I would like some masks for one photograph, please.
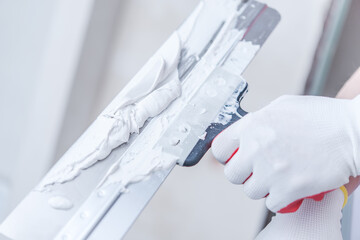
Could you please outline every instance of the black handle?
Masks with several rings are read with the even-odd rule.
[[[206,131],[206,135],[204,140],[200,139],[190,153],[184,162],[183,166],[193,166],[197,164],[205,154],[211,146],[213,140],[219,133],[232,124],[240,119],[248,113],[240,107],[240,103],[244,96],[247,91],[247,84],[245,88],[241,87],[242,91],[239,91],[239,88],[233,93],[237,95],[236,101],[237,107],[236,112],[232,113],[228,113],[231,114],[231,120],[225,124],[219,123],[212,123],[207,127]],[[220,110],[218,116],[223,114]],[[226,108],[228,103],[223,107]]]

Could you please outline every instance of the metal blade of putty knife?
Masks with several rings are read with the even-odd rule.
[[[191,166],[197,163],[210,146],[210,142],[217,133],[245,114],[239,107],[239,103],[247,90],[247,84],[241,75],[280,20],[280,15],[273,9],[256,1],[238,1],[204,0],[177,31],[181,39],[187,39],[182,47],[180,62],[178,66],[179,77],[182,83],[183,93],[171,106],[184,100],[183,95],[187,94],[187,88],[195,93],[181,105],[177,114],[156,144],[165,153],[177,156],[179,165]],[[51,193],[32,191],[8,217],[0,227],[0,233],[12,239],[116,239],[122,238],[176,164],[154,172],[146,179],[129,185],[125,193],[121,184],[110,184],[105,191],[97,186],[114,162],[124,159],[154,131],[154,122],[160,121],[160,115],[167,114],[168,109],[148,122],[138,134],[133,134],[129,142],[113,150],[107,158],[82,172],[80,176],[69,182],[53,186]],[[56,195],[70,196],[74,206],[70,210],[60,211],[50,208],[47,203],[50,196]]]

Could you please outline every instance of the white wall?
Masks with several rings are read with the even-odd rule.
[[[324,22],[331,0],[321,0],[313,1],[309,0],[299,1],[275,0],[263,0],[268,4],[278,10],[282,16],[282,20],[276,29],[253,62],[246,71],[244,76],[248,80],[250,90],[245,102],[250,110],[255,110],[265,105],[278,96],[285,94],[301,94],[313,60],[314,54],[323,26]]]
[[[0,41],[0,72],[1,100],[0,110],[1,114],[0,135],[1,156],[0,161],[0,174],[1,188],[0,193],[3,197],[0,201],[0,207],[4,212],[0,214],[0,219],[14,207],[30,191],[46,172],[52,164],[57,150],[59,137],[65,116],[68,103],[80,60],[80,56],[92,11],[93,0],[81,0],[74,2],[70,0],[56,1],[23,1],[0,1],[0,28],[1,34]]]
[[[55,1],[49,1],[43,0],[36,3],[31,1],[0,1],[0,111],[0,187],[0,218],[1,220],[7,210],[10,199],[9,198],[12,191],[15,169],[21,167],[19,160],[20,149],[23,139],[31,113],[29,111],[33,101],[38,82],[38,78],[41,62],[45,49],[45,44],[49,35],[51,23],[51,17]]]

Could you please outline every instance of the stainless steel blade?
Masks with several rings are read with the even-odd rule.
[[[94,191],[79,209],[77,214],[73,217],[59,233],[55,239],[57,240],[72,239],[118,239],[126,233],[138,216],[148,203],[165,179],[175,166],[175,162],[169,169],[163,169],[154,173],[148,179],[137,184],[133,184],[128,187],[126,193],[120,195],[120,190],[121,186],[117,185],[112,185],[107,188],[106,192],[101,190]]]
[[[236,10],[235,19],[228,21],[229,14],[224,6],[223,1],[205,1],[201,4],[178,31],[180,38],[188,37],[182,49],[180,62],[178,67],[179,75],[183,85],[192,93],[191,97],[182,103],[168,128],[156,144],[166,153],[178,156],[178,165],[184,165],[188,155],[205,132],[207,127],[216,117],[220,110],[237,87],[240,92],[247,84],[240,76],[273,30],[280,19],[278,13],[264,4],[254,1],[229,1],[232,5],[231,14]],[[160,119],[156,116],[142,130],[140,134],[131,136],[130,142],[114,149],[108,157],[87,170],[82,172],[80,176],[68,183],[55,185],[50,193],[31,192],[6,220],[0,227],[0,233],[15,239],[92,239],[121,239],[142,210],[146,205],[170,172],[173,167],[157,171],[150,175],[148,179],[128,186],[129,192],[123,193],[122,186],[114,184],[104,194],[97,186],[99,182],[113,163],[125,158],[127,153],[136,145],[141,145],[145,134],[156,129],[151,126]],[[71,210],[65,211],[54,210],[48,206],[47,202],[50,197],[57,195],[71,196],[74,206]],[[208,60],[207,56],[219,50],[217,47],[223,45],[229,46],[217,53],[217,57]],[[229,42],[224,42],[224,38],[230,32],[235,33],[235,37],[226,39]],[[181,96],[162,115],[171,110],[172,106],[184,100]],[[169,144],[175,135],[179,139],[177,144]],[[185,126],[188,131],[179,133],[179,126]],[[189,24],[193,27],[189,33]],[[216,92],[210,91],[216,86]]]
[[[145,207],[165,180],[175,166],[175,164],[170,168],[161,170],[152,175],[149,179],[138,184],[130,185],[128,188],[128,193],[120,197],[113,205],[110,212],[107,213],[88,237],[89,240],[106,239],[119,239],[123,237],[130,228]],[[119,217],[119,213],[122,217]]]
[[[167,152],[180,156],[179,164],[183,163],[196,143],[204,132],[209,123],[216,118],[221,107],[234,90],[238,86],[237,92],[243,92],[246,86],[246,82],[238,75],[245,70],[245,69],[260,48],[249,49],[246,45],[237,45],[242,41],[256,41],[257,45],[262,45],[279,20],[277,13],[272,16],[268,13],[274,10],[268,9],[265,5],[253,2],[248,11],[244,11],[242,16],[246,16],[248,23],[247,27],[251,27],[258,26],[252,21],[259,20],[259,24],[266,27],[260,28],[250,29],[243,34],[239,40],[235,40],[223,57],[219,61],[220,66],[212,70],[206,81],[201,87],[195,97],[190,101],[186,105],[178,116],[173,121],[158,143]],[[108,239],[122,238],[131,225],[136,217],[156,191],[158,187],[165,178],[158,178],[151,176],[152,181],[159,180],[152,183],[155,187],[148,187],[149,181],[144,181],[131,186],[138,191],[148,188],[143,194],[140,192],[133,192],[121,195],[117,200],[114,197],[115,205],[103,218],[98,224],[89,236],[90,240],[102,236],[107,236]],[[226,79],[226,83],[218,92],[216,98],[207,97],[201,92],[207,92],[209,84],[214,84],[220,78]],[[191,130],[188,135],[179,138],[179,144],[175,147],[170,145],[173,136],[179,136],[178,127],[183,125],[190,126]],[[73,230],[74,226],[78,226],[75,220],[81,216],[81,211],[78,212],[63,230],[59,236],[59,240],[64,235]],[[242,53],[251,51],[252,57],[243,61],[234,61],[234,59],[242,58]],[[190,67],[193,74],[202,67],[200,61]],[[201,109],[212,105],[212,108],[207,110],[206,114],[198,114]],[[131,203],[133,211],[127,211],[129,206],[123,205],[119,202],[126,203]],[[152,188],[153,194],[149,194],[148,189]],[[82,207],[92,208],[85,203]],[[251,33],[255,39],[246,35]],[[110,230],[116,227],[120,230]],[[273,21],[268,20],[270,15]],[[121,226],[116,224],[121,222]],[[260,15],[264,14],[265,18]],[[189,74],[189,78],[193,77]]]

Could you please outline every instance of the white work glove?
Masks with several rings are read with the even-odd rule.
[[[223,164],[230,158],[229,162],[225,165],[225,174],[229,181],[236,184],[241,184],[246,180],[244,191],[251,199],[259,199],[269,194],[266,199],[266,205],[272,212],[277,212],[296,200],[338,188],[349,181],[349,176],[359,176],[360,158],[359,154],[360,146],[360,96],[352,100],[344,100],[321,97],[307,96],[283,96],[274,101],[263,109],[249,114],[219,134],[212,143],[212,151],[215,158]],[[234,154],[238,147],[238,151]]]
[[[344,194],[339,188],[337,190],[327,194],[322,201],[315,201],[311,199],[305,199],[303,203],[297,212],[286,214],[277,213],[272,219],[268,226],[256,237],[256,240],[325,240],[342,240],[341,228],[342,208],[344,201]]]

